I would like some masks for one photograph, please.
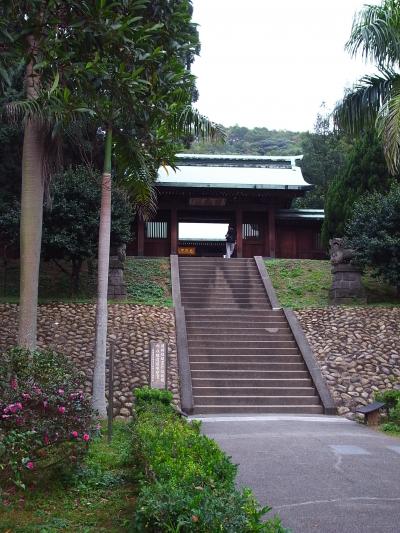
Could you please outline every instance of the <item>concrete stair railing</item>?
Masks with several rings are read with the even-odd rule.
[[[182,410],[196,414],[221,413],[276,413],[331,414],[335,412],[333,402],[310,348],[293,314],[280,308],[262,259],[179,258],[171,256],[174,304],[176,308],[177,330],[184,329],[185,338],[183,350],[179,348],[181,388],[191,388],[190,402],[182,401]],[[179,282],[179,288],[174,287],[174,280]],[[182,330],[177,335],[182,337]]]

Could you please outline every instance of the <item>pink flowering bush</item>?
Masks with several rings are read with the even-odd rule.
[[[24,486],[24,480],[45,470],[50,472],[65,466],[77,465],[87,450],[90,439],[96,432],[94,415],[87,397],[82,390],[82,380],[79,374],[64,356],[50,350],[30,352],[19,348],[15,348],[0,354],[0,481],[13,482],[20,486]]]

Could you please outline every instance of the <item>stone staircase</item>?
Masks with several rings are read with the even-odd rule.
[[[179,271],[181,302],[185,310],[188,351],[193,395],[194,414],[229,413],[289,413],[320,414],[325,412],[283,310],[273,310],[254,259],[192,258],[179,258]]]

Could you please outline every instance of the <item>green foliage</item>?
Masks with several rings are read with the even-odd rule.
[[[355,16],[349,41],[346,46],[351,54],[355,55],[360,51],[365,59],[376,62],[379,73],[363,77],[351,91],[346,92],[343,100],[336,108],[334,113],[335,121],[338,127],[357,135],[371,128],[375,128],[382,140],[385,157],[389,170],[393,175],[398,173],[400,169],[400,130],[399,125],[400,103],[399,92],[400,76],[397,71],[400,55],[400,40],[399,25],[400,7],[398,1],[388,0],[383,0],[381,5],[367,5]]]
[[[266,267],[280,302],[282,306],[287,307],[299,308],[304,307],[317,307],[327,305],[329,288],[331,284],[331,267],[329,261],[279,259],[265,261]]]
[[[356,252],[356,261],[363,267],[370,267],[375,276],[384,278],[389,284],[400,288],[400,184],[394,184],[386,195],[376,192],[363,198],[355,204],[353,215],[346,228],[346,236],[350,245]]]
[[[231,127],[226,128],[226,138],[224,144],[218,144],[207,142],[194,142],[190,147],[183,150],[192,153],[217,154],[241,154],[264,155],[296,155],[300,154],[302,149],[301,140],[303,134],[297,132],[270,130],[268,128],[258,127],[251,129],[236,125]]]
[[[375,393],[375,400],[385,403],[388,413],[387,422],[382,425],[383,431],[392,433],[396,434],[400,434],[400,389],[390,389],[383,392]]]
[[[391,389],[383,392],[379,392],[375,393],[375,400],[380,402],[384,402],[389,409],[391,409],[395,407],[400,401],[400,390],[395,389]]]
[[[55,260],[59,266],[61,260],[71,264],[70,272],[72,288],[75,293],[79,292],[80,270],[84,260],[93,258],[97,255],[99,224],[99,217],[101,197],[100,177],[90,168],[81,166],[76,168],[70,168],[62,174],[55,177],[51,186],[51,201],[43,216],[42,251],[42,258],[46,261]],[[114,187],[112,192],[111,235],[111,243],[115,246],[128,242],[131,237],[131,225],[133,218],[133,209],[126,193],[119,188]],[[19,237],[20,206],[16,199],[11,197],[7,203],[0,202],[0,234],[7,244],[17,244]]]
[[[336,177],[330,184],[327,192],[325,206],[325,218],[322,230],[322,240],[327,247],[330,238],[343,236],[346,223],[352,215],[355,202],[360,199],[362,195],[368,192],[379,191],[383,192],[388,190],[391,179],[387,170],[381,145],[375,134],[373,132],[364,135],[355,142],[347,158],[345,166],[340,170]]]
[[[37,486],[31,486],[22,494],[18,491],[2,492],[0,499],[1,529],[24,533],[33,532],[77,531],[87,533],[105,531],[116,533],[131,530],[130,525],[134,513],[136,488],[132,476],[131,431],[126,423],[119,421],[113,424],[113,441],[108,445],[106,435],[93,441],[80,467],[68,476],[58,476],[45,482],[38,480]]]
[[[146,305],[172,306],[170,279],[169,260],[162,258],[148,260],[128,257],[125,262],[124,278],[127,286],[128,294],[127,302]],[[39,298],[42,303],[58,301],[87,302],[93,302],[95,287],[93,280],[97,272],[94,264],[94,272],[89,273],[85,262],[80,275],[80,289],[71,295],[71,279],[68,263],[61,262],[62,270],[51,262],[42,262],[40,271]],[[9,262],[7,269],[0,263],[0,297],[7,302],[18,302],[19,286],[19,263],[15,260]]]
[[[24,480],[45,469],[51,472],[67,467],[75,466],[86,451],[88,442],[94,431],[94,420],[89,400],[82,392],[82,378],[69,362],[61,355],[49,350],[31,352],[20,348],[15,348],[1,354],[0,377],[0,467],[1,477],[9,482],[13,481],[23,488]]]
[[[285,307],[297,308],[312,307],[324,307],[328,305],[328,297],[332,282],[331,265],[329,261],[315,260],[276,259],[264,261],[281,305]],[[375,305],[399,305],[399,298],[395,290],[381,279],[374,278],[368,268],[362,279],[366,291],[368,304]]]
[[[134,389],[135,403],[135,409],[139,410],[147,405],[148,402],[160,402],[166,405],[171,405],[173,399],[173,395],[170,391],[161,389],[154,389],[147,386],[142,387]]]
[[[97,253],[99,234],[99,216],[101,200],[101,188],[99,176],[86,167],[78,167],[74,169],[69,169],[53,181],[51,206],[44,213],[43,222],[42,255],[45,260],[66,260],[72,264],[71,278],[74,291],[79,292],[79,276],[83,260],[94,258]],[[112,191],[111,230],[111,244],[115,246],[128,242],[131,236],[131,225],[133,218],[133,209],[126,194],[120,189],[114,187]]]
[[[126,261],[125,268],[125,279],[127,287],[128,299],[138,304],[171,306],[171,293],[169,263],[168,259],[135,259],[131,258]]]
[[[179,417],[168,404],[152,400],[153,393],[146,388],[144,395],[152,401],[144,401],[137,412],[133,427],[133,441],[134,453],[138,460],[139,471],[147,474],[140,480],[134,531],[144,531],[187,532],[191,531],[208,532],[212,531],[237,532],[280,532],[284,531],[278,518],[262,523],[261,518],[270,508],[260,509],[251,492],[247,490],[240,492],[235,488],[234,481],[237,468],[219,448],[214,441],[201,434],[199,424],[192,424]]]
[[[301,152],[304,156],[300,163],[303,175],[307,182],[314,185],[313,189],[307,192],[303,198],[295,199],[292,206],[298,208],[324,208],[326,194],[329,185],[343,166],[345,159],[350,147],[345,137],[334,132],[330,129],[329,116],[318,114],[313,133],[303,133],[301,139]]]

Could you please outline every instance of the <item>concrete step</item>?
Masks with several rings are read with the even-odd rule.
[[[192,262],[226,262],[227,260],[226,258],[220,257],[179,257],[179,264],[181,263]],[[228,261],[233,262],[250,262],[255,263],[254,258],[250,257],[252,258],[232,258],[228,259]]]
[[[227,369],[222,371],[218,370],[197,370],[191,369],[192,379],[198,378],[217,379],[244,379],[248,380],[269,379],[309,379],[309,374],[306,370],[298,371],[283,370],[277,371],[253,370],[231,370]]]
[[[245,282],[249,280],[260,281],[260,275],[256,272],[234,272],[233,269],[230,273],[228,270],[223,271],[222,270],[217,273],[204,271],[198,272],[179,272],[179,281],[206,281],[210,279],[210,278],[222,281],[225,280],[230,281],[241,282]]]
[[[225,356],[229,357],[240,356],[274,356],[279,355],[283,356],[298,355],[299,353],[297,346],[279,348],[275,347],[243,347],[217,346],[219,347],[211,346],[193,346],[188,348],[190,357],[197,356]]]
[[[207,344],[217,342],[235,343],[242,342],[253,342],[260,341],[264,342],[293,341],[293,335],[290,333],[269,333],[266,331],[262,331],[259,333],[250,333],[246,330],[239,330],[234,333],[214,332],[203,333],[195,332],[188,332],[188,338],[189,342],[202,341],[206,341]]]
[[[199,334],[211,335],[216,333],[225,334],[239,333],[245,335],[293,335],[289,327],[268,326],[256,327],[243,327],[238,324],[236,325],[225,322],[217,324],[212,322],[207,326],[193,322],[189,322],[186,327],[187,332],[191,334]]]
[[[188,337],[189,354],[193,348],[211,348],[215,349],[222,348],[227,352],[229,352],[233,349],[238,350],[258,349],[277,348],[297,348],[295,341],[285,340],[286,341],[272,340],[235,340],[233,345],[232,341],[226,340],[212,339],[192,340]]]
[[[274,355],[276,354],[268,355],[263,354],[255,355],[238,355],[229,353],[225,355],[190,355],[189,357],[190,363],[202,363],[212,365],[208,368],[215,368],[214,365],[223,365],[223,370],[228,363],[233,365],[242,364],[264,363],[264,361],[271,363],[279,363],[283,364],[296,363],[303,363],[303,359],[300,354],[294,355]]]
[[[208,362],[197,362],[190,359],[190,366],[192,370],[233,370],[274,370],[307,370],[303,362],[291,363],[253,362]]]
[[[255,414],[259,413],[270,414],[323,414],[323,407],[319,405],[270,405],[205,405],[199,404],[194,406],[193,415],[220,414]]]
[[[182,302],[184,300],[190,302],[205,300],[213,301],[216,303],[224,303],[228,304],[231,302],[240,301],[251,301],[260,302],[269,301],[266,294],[258,293],[254,294],[246,293],[242,293],[238,294],[234,292],[228,292],[221,294],[216,294],[212,291],[194,294],[181,293]]]
[[[254,320],[245,321],[237,319],[233,320],[228,318],[225,320],[221,320],[221,316],[218,320],[206,320],[208,321],[200,320],[192,317],[187,320],[187,329],[196,329],[200,332],[205,332],[214,330],[231,332],[231,330],[235,331],[256,330],[262,331],[271,330],[278,330],[277,333],[284,332],[292,332],[285,321],[272,321],[274,322],[264,321],[258,322]]]
[[[256,387],[265,388],[263,387],[272,388],[270,387],[285,389],[304,387],[312,387],[312,381],[309,376],[301,378],[264,378],[254,379],[250,381],[246,378],[242,377],[218,377],[211,378],[207,377],[197,377],[197,373],[192,376],[192,381],[193,387],[213,387],[211,388],[227,387],[231,388],[236,387]]]
[[[250,396],[242,396],[236,395],[230,396],[226,395],[222,396],[218,395],[214,396],[207,396],[203,395],[199,396],[194,395],[193,397],[195,405],[201,404],[202,405],[234,405],[236,406],[243,405],[247,406],[252,405],[278,405],[282,406],[289,405],[318,405],[320,404],[318,396],[263,396],[265,395],[258,396],[254,394]]]
[[[237,310],[244,309],[242,310],[253,309],[258,309],[261,311],[268,308],[267,302],[265,302],[263,306],[259,301],[253,304],[245,303],[238,303],[232,302],[231,305],[228,303],[212,303],[213,309],[226,309],[226,305],[230,305],[230,308],[234,307]],[[193,309],[210,309],[210,304],[206,303],[202,304],[199,302],[188,303],[186,302],[183,306]]]
[[[185,313],[187,318],[194,317],[199,319],[201,318],[214,320],[219,317],[229,317],[233,319],[236,318],[240,320],[250,320],[254,319],[258,320],[269,319],[273,318],[278,319],[283,318],[286,323],[286,319],[282,310],[275,310],[263,308],[258,311],[249,311],[245,313],[237,310],[228,308],[224,310],[216,310],[211,308],[209,309],[202,309],[198,311],[194,310],[189,310]]]
[[[204,288],[209,295],[223,296],[235,294],[236,295],[256,295],[260,294],[262,295],[266,295],[265,289],[255,288],[241,287],[237,288],[233,288],[229,286],[224,287],[226,288],[216,288],[212,287],[208,288]],[[181,294],[187,296],[197,296],[199,293],[203,295],[205,291],[201,292],[199,288],[181,288]]]
[[[298,387],[266,387],[246,386],[237,386],[234,388],[228,386],[224,387],[213,387],[199,386],[193,387],[193,392],[194,396],[218,396],[222,397],[229,396],[248,396],[289,397],[295,397],[302,396],[311,397],[315,396],[315,391],[312,386]]]

